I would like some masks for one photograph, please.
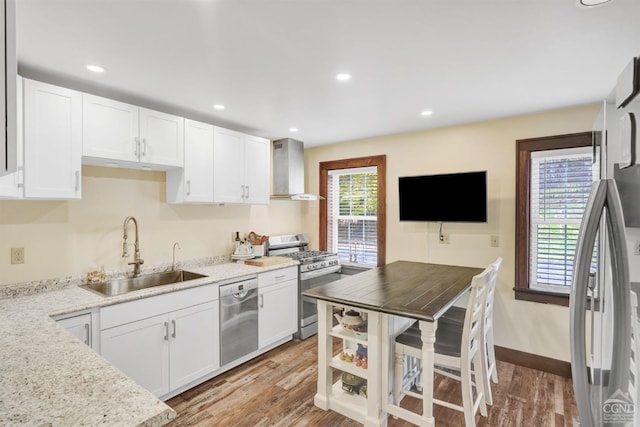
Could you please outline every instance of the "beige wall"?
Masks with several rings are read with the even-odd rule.
[[[505,259],[500,273],[494,320],[496,345],[567,361],[570,360],[568,308],[514,300],[515,196],[515,140],[543,136],[590,131],[600,105],[590,105],[575,108],[418,132],[380,137],[309,149],[305,151],[307,187],[313,191],[318,188],[319,162],[346,158],[387,154],[387,262],[401,259],[405,260],[484,267],[499,256]],[[438,225],[434,223],[398,222],[398,176],[468,171],[488,170],[489,220],[487,224],[444,224],[444,231],[450,235],[450,245],[438,243]],[[307,206],[306,225],[314,241],[318,239],[318,203]],[[498,235],[500,243],[498,249],[490,246],[490,235]]]
[[[125,264],[132,259],[122,259],[122,228],[125,217],[131,214],[139,221],[141,254],[146,266],[170,261],[173,242],[179,242],[182,249],[177,252],[177,260],[229,254],[232,250],[231,235],[234,230],[243,233],[254,231],[260,234],[280,234],[301,232],[303,225],[302,203],[290,201],[271,201],[271,205],[173,205],[165,203],[165,174],[161,172],[138,171],[85,166],[82,171],[82,201],[0,201],[0,285],[43,279],[82,275],[94,267],[104,266],[108,271],[131,269]],[[10,265],[10,247],[24,247],[26,262],[22,265]],[[130,224],[130,237],[134,229]]]

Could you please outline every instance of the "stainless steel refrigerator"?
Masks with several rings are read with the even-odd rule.
[[[637,302],[640,285],[640,256],[636,253],[640,238],[640,126],[640,61],[635,57],[621,74],[613,91],[603,105],[593,130],[594,158],[599,155],[601,179],[594,182],[581,224],[576,251],[570,302],[571,354],[573,384],[581,426],[640,426],[640,343]],[[598,248],[598,263],[593,263],[594,246]]]

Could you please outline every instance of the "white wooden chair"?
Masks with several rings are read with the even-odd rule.
[[[435,372],[460,381],[463,405],[461,406],[434,398],[433,403],[463,412],[467,427],[475,426],[475,415],[479,409],[482,416],[487,416],[484,387],[485,370],[482,359],[483,347],[483,321],[486,304],[486,299],[493,270],[490,266],[472,279],[471,290],[462,327],[456,323],[438,323],[435,346]],[[419,322],[415,322],[406,330],[396,337],[394,348],[395,358],[393,394],[394,404],[399,406],[403,397],[407,395],[422,399],[422,393],[411,389],[416,383],[421,384],[422,369],[413,370],[409,369],[405,370],[405,359],[409,358],[409,365],[413,363],[412,359],[420,359],[422,354],[422,343]],[[406,420],[415,423],[415,418]]]
[[[492,274],[486,299],[486,303],[483,330],[484,328],[483,344],[486,349],[482,354],[483,362],[486,372],[484,376],[485,380],[484,387],[486,403],[489,405],[493,404],[490,380],[497,384],[498,383],[497,368],[495,357],[493,327],[493,310],[494,298],[497,280],[497,276],[503,260],[500,256],[491,264]],[[451,323],[461,328],[467,311],[463,308],[454,306],[445,312],[439,320],[439,325]]]

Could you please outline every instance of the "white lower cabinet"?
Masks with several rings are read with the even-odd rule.
[[[259,347],[262,348],[282,339],[292,336],[297,330],[298,290],[297,267],[290,267],[285,269],[276,270],[258,275],[259,293]]]
[[[128,376],[156,396],[160,396],[169,392],[169,355],[168,324],[167,315],[161,315],[101,331],[101,355]]]
[[[220,314],[218,286],[211,284],[100,308],[100,354],[122,372],[159,398],[169,398],[221,372],[220,367]],[[298,266],[258,273],[259,298],[258,333],[259,348],[254,356],[290,339],[297,330],[298,320]]]
[[[192,382],[213,372],[219,368],[219,312],[218,299],[166,312],[169,307],[202,301],[203,294],[207,293],[206,289],[194,288],[187,290],[103,308],[101,312],[102,323],[105,328],[101,332],[100,336],[102,356],[132,379],[158,397],[164,396]],[[217,287],[205,286],[201,288],[212,288],[211,292],[217,292]],[[136,313],[143,318],[134,320]],[[118,319],[122,319],[122,324],[115,325]]]
[[[83,313],[81,314],[73,315],[66,317],[57,318],[56,322],[70,333],[88,346],[94,348],[92,328],[93,330],[92,313]]]
[[[219,351],[219,310],[218,301],[187,308],[170,314],[169,318],[170,326],[170,389],[175,389],[185,385],[219,368],[220,364]]]

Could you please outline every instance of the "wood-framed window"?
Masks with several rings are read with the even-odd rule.
[[[598,159],[593,163],[592,132],[517,140],[516,179],[516,238],[515,299],[568,306],[576,241],[581,220],[593,180],[598,178],[599,168]]]
[[[386,155],[374,156],[321,162],[319,170],[320,178],[319,194],[325,198],[320,201],[319,250],[338,252],[342,262],[380,266],[385,264],[386,226]]]

